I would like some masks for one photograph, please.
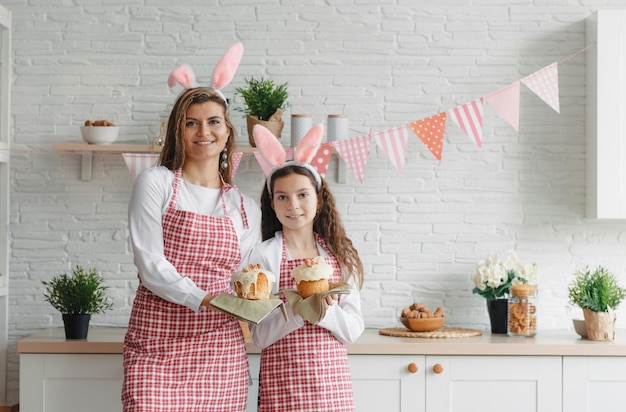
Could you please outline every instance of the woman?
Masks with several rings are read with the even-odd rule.
[[[245,409],[249,377],[243,336],[237,319],[211,309],[209,303],[218,294],[230,291],[230,277],[260,238],[260,210],[256,204],[231,184],[231,155],[235,147],[235,130],[230,120],[227,104],[221,92],[211,88],[197,87],[183,91],[175,103],[169,118],[166,137],[158,166],[142,172],[135,181],[129,209],[129,222],[135,263],[139,271],[139,283],[124,344],[124,380],[122,396],[125,411],[240,411]]]

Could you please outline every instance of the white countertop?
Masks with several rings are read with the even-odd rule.
[[[494,335],[486,332],[479,336],[464,338],[411,338],[386,336],[380,335],[378,329],[366,329],[358,341],[348,346],[348,354],[359,355],[381,354],[386,355],[529,355],[540,356],[626,356],[626,330],[617,330],[615,342],[593,341],[581,338],[573,331],[539,331],[536,336],[531,338]],[[54,328],[44,329],[18,342],[17,349],[20,354],[52,353],[101,354],[122,354],[123,341],[126,328],[93,327],[89,329],[88,340],[65,340],[63,328]],[[259,349],[247,340],[246,345],[248,353],[260,353]]]

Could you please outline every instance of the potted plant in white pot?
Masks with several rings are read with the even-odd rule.
[[[44,292],[44,299],[62,314],[65,329],[66,339],[87,339],[89,322],[92,314],[103,313],[112,308],[113,304],[107,295],[108,287],[104,285],[104,280],[94,268],[87,270],[77,264],[71,275],[65,273],[56,275],[49,281],[41,281],[46,288]]]
[[[246,87],[236,87],[235,94],[240,96],[244,99],[245,107],[236,110],[244,112],[246,115],[249,142],[252,147],[256,146],[252,132],[254,125],[261,124],[267,128],[278,138],[280,138],[284,124],[282,117],[282,113],[286,106],[288,95],[287,89],[288,83],[277,85],[271,80],[262,78],[256,79],[253,77],[249,79],[245,79]]]
[[[587,333],[587,338],[591,340],[600,340],[613,341],[615,334],[615,324],[616,316],[614,311],[626,296],[626,289],[619,286],[615,275],[606,268],[599,266],[593,271],[586,266],[576,272],[573,279],[568,287],[568,295],[570,304],[580,307],[583,311]]]

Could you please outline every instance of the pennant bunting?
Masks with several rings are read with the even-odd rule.
[[[560,113],[558,78],[558,65],[591,47],[587,46],[559,63],[555,62],[521,79],[484,96],[440,113],[383,131],[322,144],[311,163],[322,176],[326,176],[331,156],[334,148],[362,184],[363,183],[370,143],[373,138],[397,170],[402,172],[405,166],[408,135],[410,129],[439,161],[442,157],[443,145],[447,116],[451,117],[456,124],[478,147],[482,147],[484,111],[484,103],[488,104],[519,133],[520,99],[520,83],[524,85],[558,113]],[[121,153],[134,181],[139,173],[157,163],[159,154],[136,153]],[[265,159],[260,151],[253,151],[258,163],[266,176],[270,173],[272,167]],[[232,159],[232,173],[234,178],[242,158],[243,152],[234,152]],[[293,158],[293,148],[285,148],[287,159]],[[162,137],[164,124],[162,124],[162,133],[156,138]]]
[[[398,171],[402,172],[405,162],[405,155],[409,130],[407,124],[370,135],[373,136],[377,144],[387,156]]]
[[[550,65],[545,67],[522,79],[521,82],[526,86],[558,113],[560,113],[559,100],[558,77],[558,64],[555,62]]]
[[[329,143],[323,143],[311,162],[311,164],[318,172],[322,177],[325,177],[327,173],[328,165],[330,161],[333,149]]]
[[[442,154],[443,142],[446,120],[446,111],[432,116],[412,122],[409,126],[415,134],[424,144],[438,160],[441,160]]]
[[[131,176],[133,183],[139,173],[146,169],[156,165],[159,157],[158,153],[151,154],[147,153],[122,153],[122,156],[129,171]]]
[[[481,97],[463,105],[455,107],[447,112],[448,114],[453,120],[470,139],[474,141],[478,147],[482,147],[483,121],[483,98]]]
[[[519,113],[520,91],[520,82],[517,81],[485,97],[485,99],[500,115],[504,119],[517,131],[519,131]]]
[[[371,139],[371,135],[367,135],[330,142],[331,146],[335,148],[339,154],[362,184],[366,166],[367,158],[369,154],[369,147]]]

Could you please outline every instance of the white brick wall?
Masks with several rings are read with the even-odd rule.
[[[330,113],[348,113],[353,136],[400,125],[431,115],[488,94],[584,47],[584,20],[597,8],[618,5],[616,0],[440,0],[436,2],[408,0],[211,1],[171,0],[97,1],[27,0],[3,0],[3,5],[12,11],[14,60],[13,111],[14,131],[12,162],[9,399],[17,400],[19,370],[15,342],[40,328],[62,325],[60,317],[42,298],[41,281],[76,265],[95,266],[110,280],[116,310],[93,318],[94,325],[126,326],[137,281],[127,234],[126,209],[132,184],[120,155],[95,155],[92,182],[80,181],[80,156],[50,151],[52,143],[81,140],[78,127],[85,119],[108,118],[122,126],[120,141],[147,141],[156,134],[176,94],[166,89],[167,74],[180,62],[190,63],[201,81],[208,82],[214,64],[225,48],[240,39],[246,49],[239,73],[225,91],[229,96],[245,77],[264,75],[289,84],[291,109],[287,111],[283,142],[289,142],[289,112],[310,112],[319,124]],[[584,53],[559,66],[561,113],[557,114],[522,85],[519,134],[486,105],[484,143],[480,150],[449,120],[441,163],[435,160],[416,137],[409,140],[406,170],[399,174],[373,143],[363,185],[349,171],[347,184],[336,183],[336,159],[328,176],[348,230],[367,268],[362,302],[367,327],[394,326],[399,309],[415,301],[446,308],[447,324],[485,329],[488,323],[484,300],[472,294],[471,271],[489,250],[516,249],[524,260],[538,262],[541,275],[539,329],[571,329],[570,318],[579,314],[567,308],[567,286],[572,272],[582,263],[601,264],[615,270],[626,284],[626,223],[590,221],[584,218],[584,143],[585,57]],[[235,180],[245,192],[257,197],[264,177],[253,157],[246,156]],[[248,145],[243,117],[234,111],[242,145]],[[618,325],[626,326],[626,306],[618,312]]]

